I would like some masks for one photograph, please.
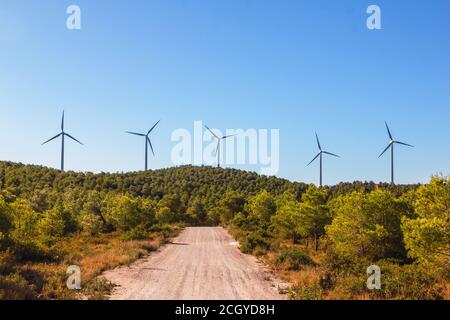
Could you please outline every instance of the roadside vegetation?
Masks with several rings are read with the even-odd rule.
[[[288,293],[292,299],[450,299],[450,179],[436,176],[426,185],[391,185],[368,182],[345,183],[323,188],[237,170],[187,166],[146,172],[107,174],[64,172],[42,167],[0,161],[0,299],[66,299],[85,298],[100,299],[111,290],[111,284],[97,279],[99,274],[118,265],[127,264],[155,250],[185,225],[225,225],[237,239],[243,252],[256,255],[267,262],[283,278],[293,284]],[[82,271],[82,291],[75,291],[66,289],[66,270],[69,265],[79,265]],[[378,264],[382,273],[382,289],[370,291],[366,288],[367,266]]]
[[[279,196],[273,196],[264,190],[249,199],[230,221],[230,230],[239,241],[243,252],[254,254],[262,258],[284,279],[293,284],[287,293],[291,299],[315,300],[320,299],[450,299],[450,178],[434,177],[428,184],[413,188],[397,196],[390,190],[383,188],[369,190],[359,189],[332,196],[329,188],[317,188],[312,185],[299,197],[293,191],[287,191]],[[368,278],[367,267],[377,265],[381,270],[381,289],[369,290],[365,284]]]

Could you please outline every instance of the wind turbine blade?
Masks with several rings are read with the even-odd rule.
[[[312,163],[320,156],[321,152],[319,153],[309,162],[307,166],[308,166]]]
[[[218,139],[220,139],[209,127],[205,125],[205,127],[212,135]]]
[[[61,130],[63,133],[64,129],[64,109],[63,111],[61,125]]]
[[[336,157],[340,158],[340,156],[326,151],[323,151],[323,153]]]
[[[220,140],[219,138],[218,142],[215,155],[217,155],[220,147]]]
[[[384,150],[379,156],[378,158],[379,158],[391,147],[392,143],[389,143],[388,145]]]
[[[153,156],[155,156],[154,150],[150,139],[148,137],[146,138],[148,143],[149,143]]]
[[[126,133],[134,135],[141,136],[145,137],[147,135],[144,134],[132,132],[126,131]]]
[[[387,123],[385,120],[386,129],[387,129],[390,140],[393,140],[393,138]]]
[[[43,143],[41,144],[44,145],[53,140],[61,136],[62,134],[63,133],[59,133],[59,134],[46,141]]]
[[[397,141],[393,142],[395,143],[407,146],[411,147],[415,147],[409,144]]]
[[[316,138],[318,147],[321,152],[322,150],[319,140],[317,133],[315,133]]]
[[[68,133],[64,133],[64,134],[73,140],[77,142],[82,145],[84,144],[82,143],[78,140],[69,134]]]
[[[148,131],[147,135],[151,133],[149,132],[153,132],[151,131],[158,125],[161,120],[160,120]]]
[[[231,135],[223,136],[222,139],[226,139],[227,138],[236,136],[238,134],[235,134]]]

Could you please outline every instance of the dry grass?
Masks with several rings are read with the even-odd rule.
[[[446,285],[445,296],[445,300],[450,300],[450,283],[447,283]]]
[[[310,246],[308,248],[303,244],[298,244],[294,245],[288,241],[277,241],[276,245],[259,258],[270,267],[273,272],[282,280],[292,285],[288,293],[290,298],[310,300],[318,299],[335,300],[360,300],[383,299],[387,297],[389,299],[434,299],[435,295],[439,287],[443,287],[443,293],[438,295],[445,300],[450,300],[450,283],[443,279],[437,283],[431,284],[426,289],[420,286],[420,280],[416,280],[411,286],[399,287],[399,296],[397,297],[388,294],[382,295],[367,291],[365,287],[366,272],[360,276],[354,275],[344,275],[340,274],[339,278],[335,278],[336,274],[331,273],[325,268],[324,263],[326,256],[326,251],[322,249],[317,252]],[[277,268],[275,262],[281,247],[297,247],[306,251],[311,259],[315,264],[314,266],[304,265],[298,270],[286,270],[282,268]],[[392,277],[385,281],[391,291],[396,284],[394,281],[398,275],[394,274]]]
[[[13,265],[17,273],[29,283],[36,295],[34,298],[41,299],[69,299],[90,298],[101,299],[111,287],[106,284],[98,284],[97,276],[105,271],[123,265],[129,264],[137,259],[141,258],[158,249],[166,240],[161,234],[154,234],[145,240],[134,240],[128,241],[120,240],[119,234],[114,233],[110,234],[104,234],[94,237],[87,237],[79,235],[72,235],[55,244],[51,249],[61,253],[59,261],[54,263],[37,263],[31,262]],[[67,279],[66,270],[71,265],[76,265],[80,267],[81,271],[82,291],[67,290],[66,283]],[[17,298],[29,298],[31,297],[18,294]],[[106,292],[95,292],[103,289]],[[176,229],[175,233],[180,230]]]

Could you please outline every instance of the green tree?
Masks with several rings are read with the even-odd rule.
[[[416,193],[416,200],[414,203],[415,212],[417,215],[417,219],[404,218],[402,222],[402,227],[404,234],[405,242],[409,256],[416,259],[427,267],[444,271],[448,277],[450,274],[450,178],[433,177],[429,184],[421,186]]]
[[[276,206],[274,198],[266,190],[262,190],[256,195],[250,198],[248,205],[248,211],[251,216],[256,218],[260,221],[266,223],[270,222],[271,217],[276,213]]]
[[[139,198],[138,201],[138,205],[140,209],[140,218],[139,216],[140,223],[144,228],[148,228],[152,226],[152,225],[156,223],[156,217],[157,203],[155,200],[143,198]]]
[[[220,223],[221,215],[221,211],[220,207],[213,207],[213,208],[207,211],[207,220],[209,225],[213,225],[213,226],[221,224]]]
[[[245,200],[244,196],[236,192],[231,191],[226,193],[222,199],[221,199],[219,204],[221,221],[227,223],[232,220],[237,213],[244,211]]]
[[[95,190],[88,192],[86,199],[83,204],[82,210],[84,212],[96,215],[102,220],[103,224],[106,224],[106,220],[103,215],[104,207],[105,203],[104,199],[106,198],[105,195]]]
[[[183,217],[185,209],[185,207],[181,200],[179,196],[174,194],[169,194],[167,195],[166,195],[159,201],[158,206],[160,209],[164,208],[168,208],[171,212],[171,222],[181,221],[185,217]]]
[[[175,221],[176,217],[175,213],[168,207],[164,207],[166,206],[159,208],[156,214],[156,219],[162,224],[167,224],[171,223]]]
[[[108,223],[112,225],[116,230],[122,231],[126,231],[132,229],[140,224],[140,209],[137,200],[126,195],[117,195],[109,198],[107,206],[107,211],[105,217]]]
[[[207,219],[207,214],[203,206],[203,205],[199,199],[194,199],[189,207],[188,206],[187,214],[190,220],[191,221],[197,224],[201,225],[205,223]]]
[[[38,227],[41,238],[45,243],[52,243],[59,240],[65,233],[66,225],[66,219],[64,210],[59,206],[55,206],[55,207],[45,212],[42,219],[39,222]]]
[[[302,234],[302,226],[299,224],[300,220],[300,203],[296,199],[295,194],[289,192],[285,192],[278,200],[277,198],[278,207],[275,215],[272,216],[271,221],[274,231],[282,237],[286,239],[291,239],[293,243],[297,243],[300,238]]]
[[[405,254],[405,250],[402,243],[402,234],[400,228],[400,221],[404,207],[392,195],[389,191],[377,189],[367,194],[360,192],[353,192],[350,194],[338,197],[331,205],[334,217],[333,222],[326,229],[327,234],[333,244],[333,248],[338,255],[353,259],[363,258],[373,261],[385,258],[403,258]]]
[[[39,220],[39,215],[33,210],[28,201],[21,199],[17,199],[14,203],[10,204],[12,223],[11,237],[14,241],[19,242],[25,242],[33,240],[36,238],[38,232],[37,228],[37,224]]]
[[[8,206],[4,200],[2,196],[0,196],[0,250],[7,246],[9,237],[9,233],[11,229],[12,225],[10,210]]]
[[[331,222],[331,218],[327,204],[328,191],[324,188],[318,188],[311,184],[302,196],[302,202],[300,206],[299,219],[298,223],[302,230],[302,234],[307,237],[311,237],[314,239],[315,251],[317,251],[319,238],[325,234],[325,226]]]
[[[103,221],[100,217],[100,216],[91,212],[86,211],[81,213],[80,217],[80,221],[79,223],[82,230],[86,235],[90,235],[92,236],[96,235],[102,231],[104,227],[104,225]]]

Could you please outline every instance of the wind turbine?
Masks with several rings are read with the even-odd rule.
[[[223,136],[222,137],[218,137],[209,127],[205,125],[205,128],[216,138],[218,142],[216,152],[218,164],[217,167],[220,168],[220,143],[221,141],[226,139],[230,137],[236,136],[236,134]]]
[[[148,146],[150,146],[153,156],[155,155],[151,141],[149,137],[150,134],[153,130],[159,123],[161,121],[160,119],[157,123],[156,122],[147,133],[148,134],[138,133],[126,131],[126,133],[143,137],[145,137],[145,171],[149,170],[148,169]]]
[[[69,134],[64,131],[64,110],[62,116],[61,128],[61,132],[52,138],[41,144],[44,145],[53,140],[61,136],[62,140],[61,149],[61,171],[64,171],[64,154],[65,140],[65,136],[66,136],[82,145],[84,144]]]
[[[384,150],[379,156],[378,158],[380,158],[390,147],[391,149],[391,184],[394,184],[394,144],[398,144],[407,146],[412,147],[414,147],[412,145],[402,142],[394,140],[387,123],[385,120],[385,123],[389,138],[390,138],[390,141],[388,145]]]
[[[320,187],[322,187],[322,158],[323,154],[331,155],[332,156],[337,157],[341,157],[337,155],[323,150],[322,149],[317,133],[315,134],[317,143],[319,149],[319,153],[309,162],[307,166],[308,166],[312,163],[319,157],[320,157]]]

